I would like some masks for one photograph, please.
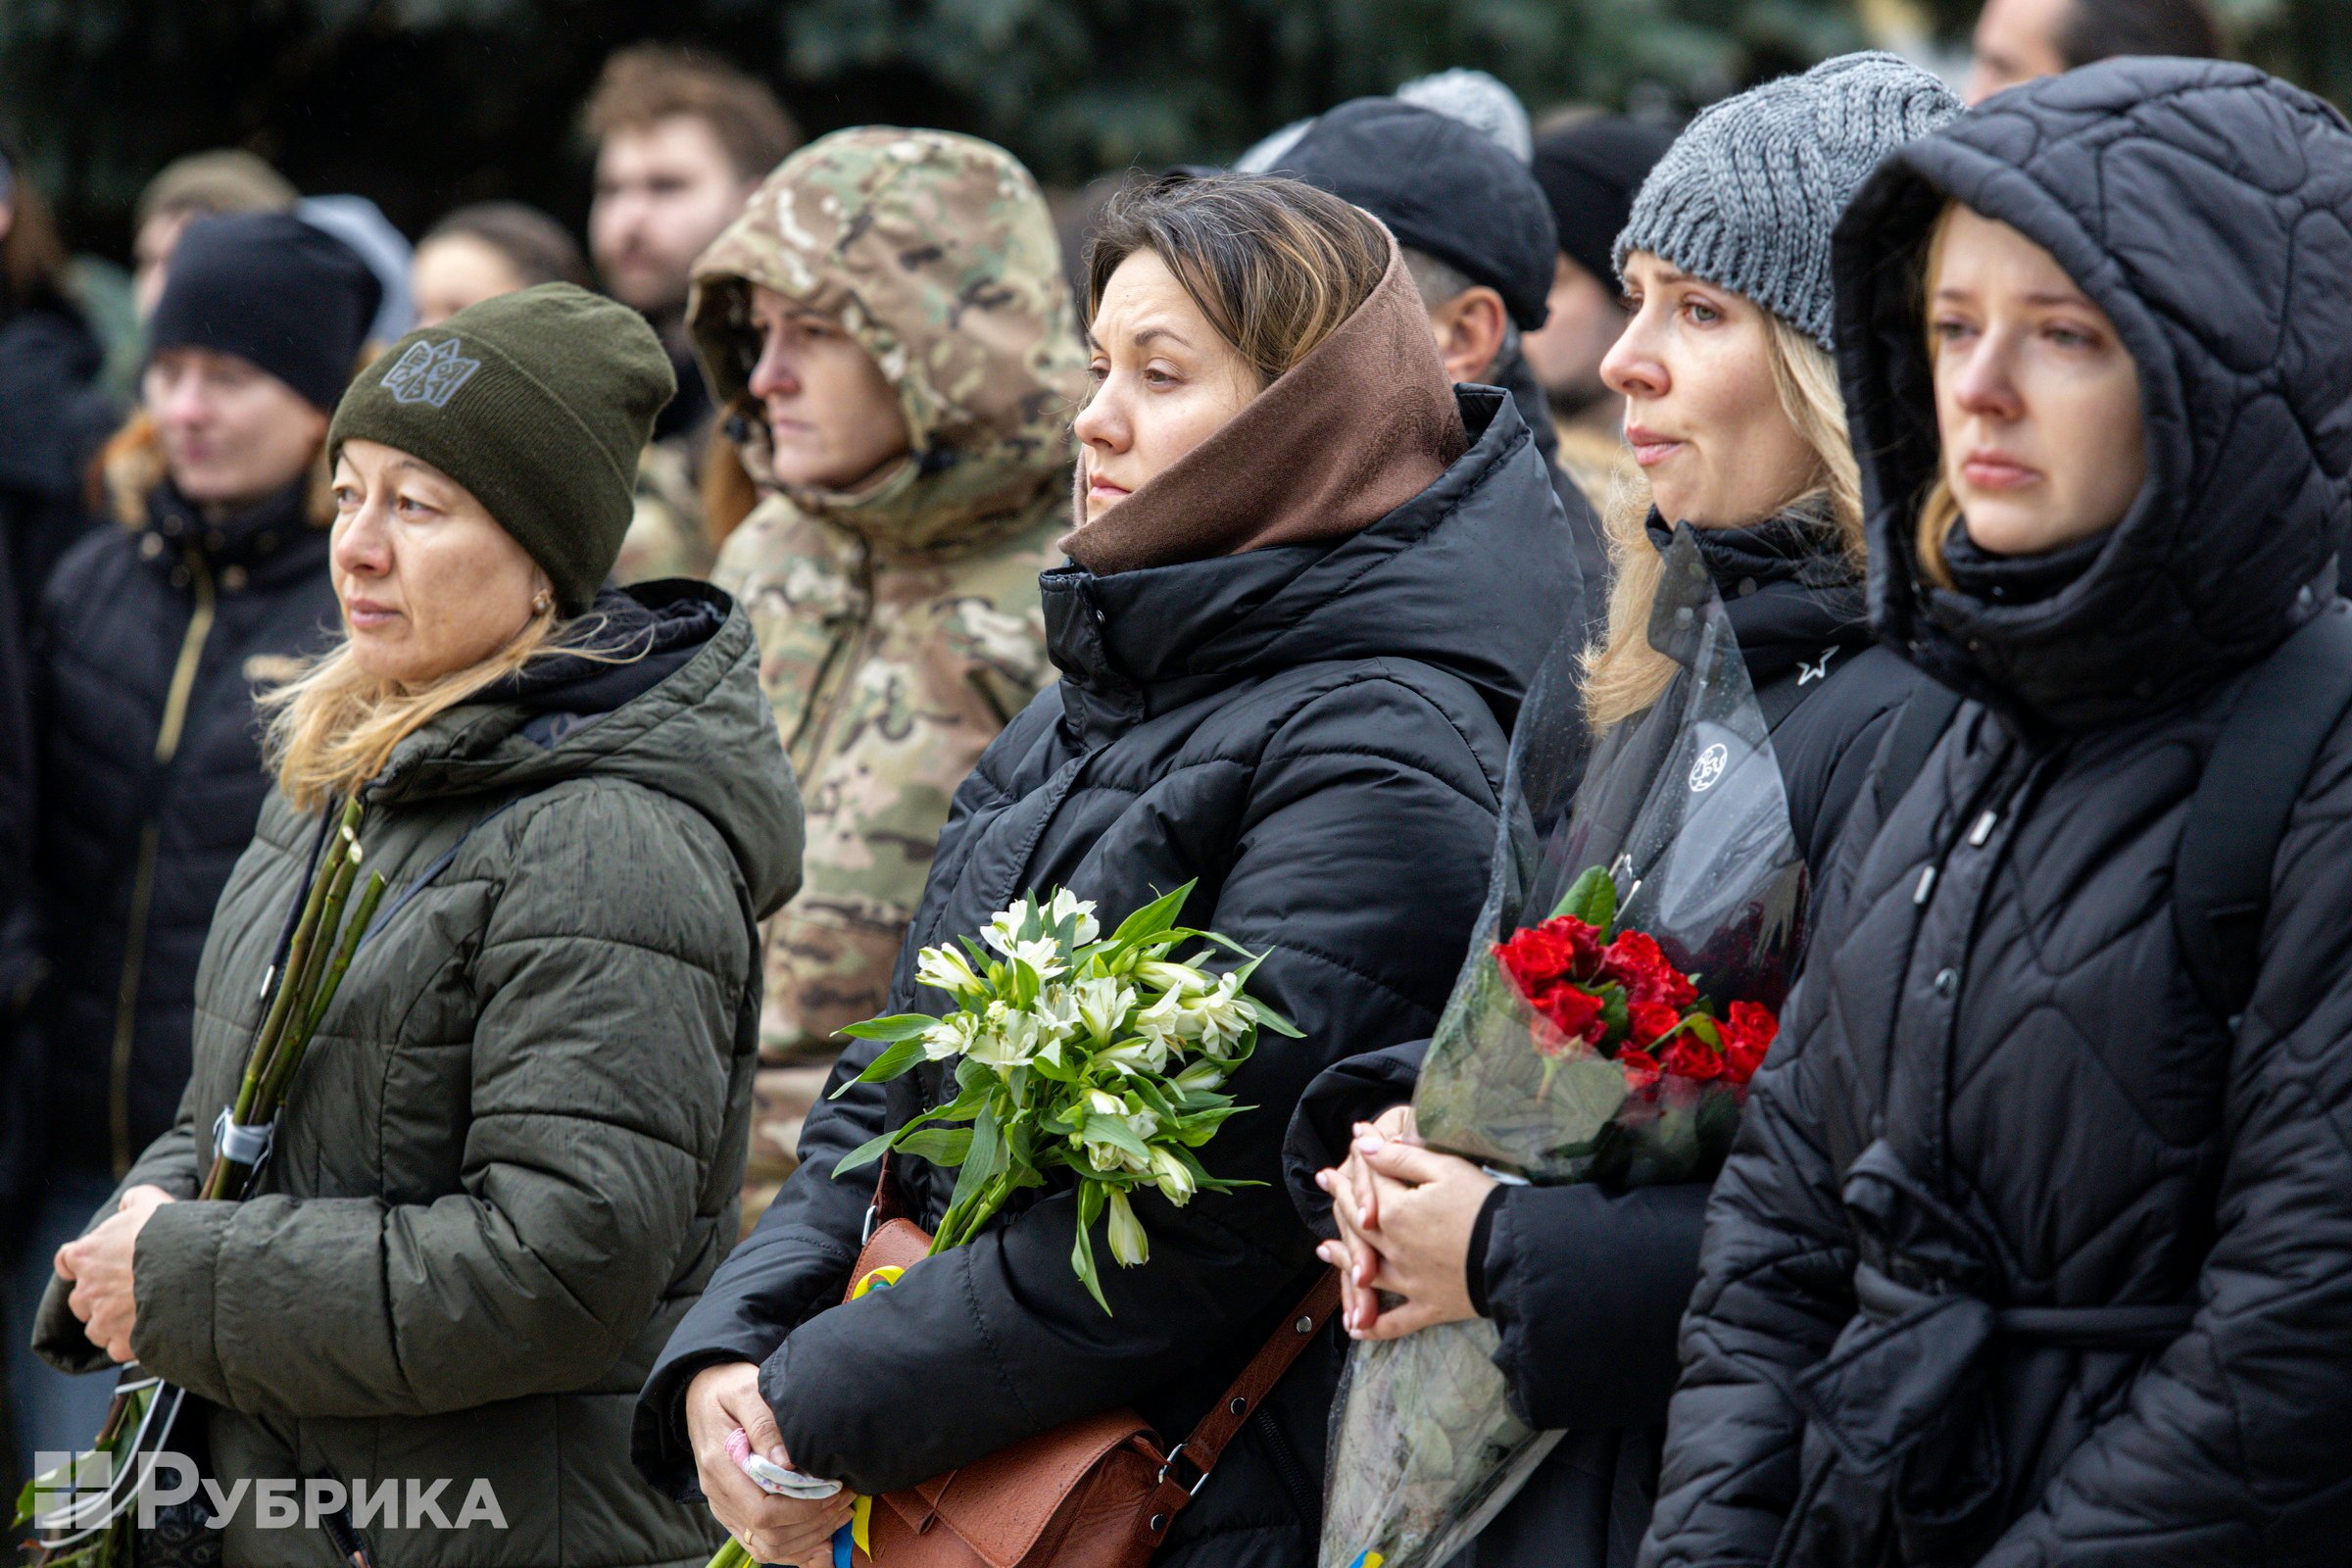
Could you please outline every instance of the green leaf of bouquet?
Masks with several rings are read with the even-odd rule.
[[[973,1140],[972,1132],[966,1128],[927,1127],[903,1138],[896,1146],[897,1151],[947,1168],[956,1167],[964,1161]]]
[[[1594,866],[1587,869],[1577,878],[1552,913],[1554,918],[1564,915],[1573,916],[1596,928],[1605,938],[1610,935],[1617,909],[1617,897],[1613,879],[1604,867]]]
[[[858,1085],[895,1080],[923,1058],[924,1051],[920,1040],[905,1039],[881,1052],[860,1073],[835,1090],[832,1098],[839,1098]]]
[[[1291,1023],[1285,1016],[1257,999],[1248,998],[1249,1005],[1256,1017],[1258,1025],[1288,1038],[1303,1039],[1303,1032]]]
[[[1081,1181],[1078,1190],[1078,1216],[1071,1258],[1073,1271],[1106,1315],[1113,1315],[1100,1288],[1091,1246],[1091,1229],[1100,1217],[1103,1206],[1103,1189],[1093,1181]]]
[[[898,1042],[915,1038],[941,1021],[930,1015],[909,1013],[874,1018],[847,1026],[839,1033],[857,1039],[889,1042]]]
[[[1144,1160],[1150,1159],[1148,1148],[1124,1119],[1091,1111],[1085,1118],[1082,1136],[1086,1141],[1109,1145]]]
[[[992,1102],[981,1105],[972,1120],[971,1141],[950,1201],[951,1208],[967,1205],[998,1173],[1004,1152],[996,1106]]]
[[[837,1180],[876,1158],[885,1152],[899,1135],[898,1130],[886,1132],[866,1141],[841,1159],[834,1168],[832,1176]]]
[[[1116,928],[1111,939],[1114,943],[1138,945],[1168,930],[1175,925],[1183,906],[1198,884],[1196,879],[1135,910]]]
[[[1685,1016],[1683,1027],[1714,1050],[1722,1051],[1723,1043],[1719,1028],[1715,1020],[1702,1012],[1693,1012]]]

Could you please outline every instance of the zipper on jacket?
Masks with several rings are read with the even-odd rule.
[[[873,632],[877,611],[874,594],[873,547],[861,537],[856,540],[859,554],[855,577],[862,597],[863,609],[854,627],[831,647],[812,686],[810,703],[785,749],[798,776],[808,778],[851,680],[864,662],[867,641]],[[807,747],[807,766],[801,759],[803,747]]]
[[[110,1064],[110,1130],[114,1170],[118,1180],[128,1171],[134,1152],[130,1148],[128,1091],[138,996],[160,847],[160,815],[142,824],[118,996],[118,1011]],[[194,592],[194,603],[170,684],[152,760],[158,769],[169,768],[182,739],[195,679],[215,619],[216,601],[211,570],[199,554],[191,550],[182,554]]]

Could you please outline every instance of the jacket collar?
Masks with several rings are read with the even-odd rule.
[[[298,480],[255,505],[220,517],[209,518],[167,478],[150,493],[144,531],[162,540],[167,549],[153,553],[159,561],[173,561],[183,554],[195,554],[216,571],[238,566],[262,584],[316,572],[328,547],[328,531],[312,521],[308,513],[313,477],[307,470]]]
[[[1507,725],[1544,654],[1562,634],[1581,627],[1582,588],[1549,474],[1507,393],[1471,385],[1454,391],[1472,444],[1428,489],[1352,536],[1336,542],[1273,547],[1208,560],[1100,576],[1072,564],[1041,578],[1051,656],[1062,672],[1065,713],[1090,744],[1235,681],[1312,662],[1398,656],[1449,669],[1474,685]]]
[[[1695,544],[1723,602],[1752,684],[1759,688],[1804,664],[1814,666],[1832,650],[1850,652],[1871,642],[1861,579],[1837,539],[1834,527],[1814,512],[1798,509],[1743,529],[1692,529]],[[1650,541],[1663,553],[1674,533],[1653,509],[1645,525]]]

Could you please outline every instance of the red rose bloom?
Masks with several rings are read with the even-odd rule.
[[[1601,955],[1601,975],[1624,986],[1631,1001],[1668,1005],[1682,1012],[1696,1001],[1695,989],[1690,980],[1668,961],[1655,940],[1644,932],[1627,931],[1620,934]]]
[[[1723,1054],[1688,1033],[1674,1040],[1660,1062],[1664,1072],[1695,1081],[1711,1081],[1724,1076],[1726,1064]]]
[[[1601,1000],[1569,984],[1550,987],[1535,1004],[1566,1040],[1548,1048],[1539,1041],[1539,1049],[1549,1054],[1562,1054],[1570,1042],[1581,1041],[1589,1045],[1597,1043],[1605,1029]]]
[[[1661,1075],[1661,1067],[1657,1059],[1644,1050],[1630,1047],[1620,1051],[1614,1059],[1624,1072],[1630,1092],[1638,1095],[1647,1093],[1655,1089]]]
[[[1628,1038],[1633,1046],[1645,1048],[1679,1028],[1682,1022],[1682,1015],[1675,1007],[1661,1003],[1634,1002],[1628,1006]]]
[[[1778,1019],[1771,1010],[1753,1003],[1735,1002],[1728,1007],[1729,1016],[1721,1025],[1728,1075],[1736,1083],[1746,1083],[1760,1065],[1772,1041],[1777,1037]]]
[[[1562,916],[1520,931],[1496,947],[1497,959],[1524,995],[1535,999],[1553,981],[1590,973],[1600,954],[1595,929],[1575,917]]]

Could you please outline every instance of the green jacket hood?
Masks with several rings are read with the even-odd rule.
[[[559,656],[565,664],[590,664],[593,676],[567,687],[528,680],[444,713],[404,742],[364,795],[371,803],[395,804],[466,795],[525,795],[588,774],[622,780],[672,798],[698,810],[727,842],[761,917],[782,905],[799,888],[803,842],[802,804],[758,680],[758,650],[749,619],[726,594],[704,583],[672,581],[605,592],[589,613],[602,621],[583,628],[592,657]],[[615,683],[640,670],[650,683],[608,708]],[[564,690],[583,694],[576,712],[564,703]]]

